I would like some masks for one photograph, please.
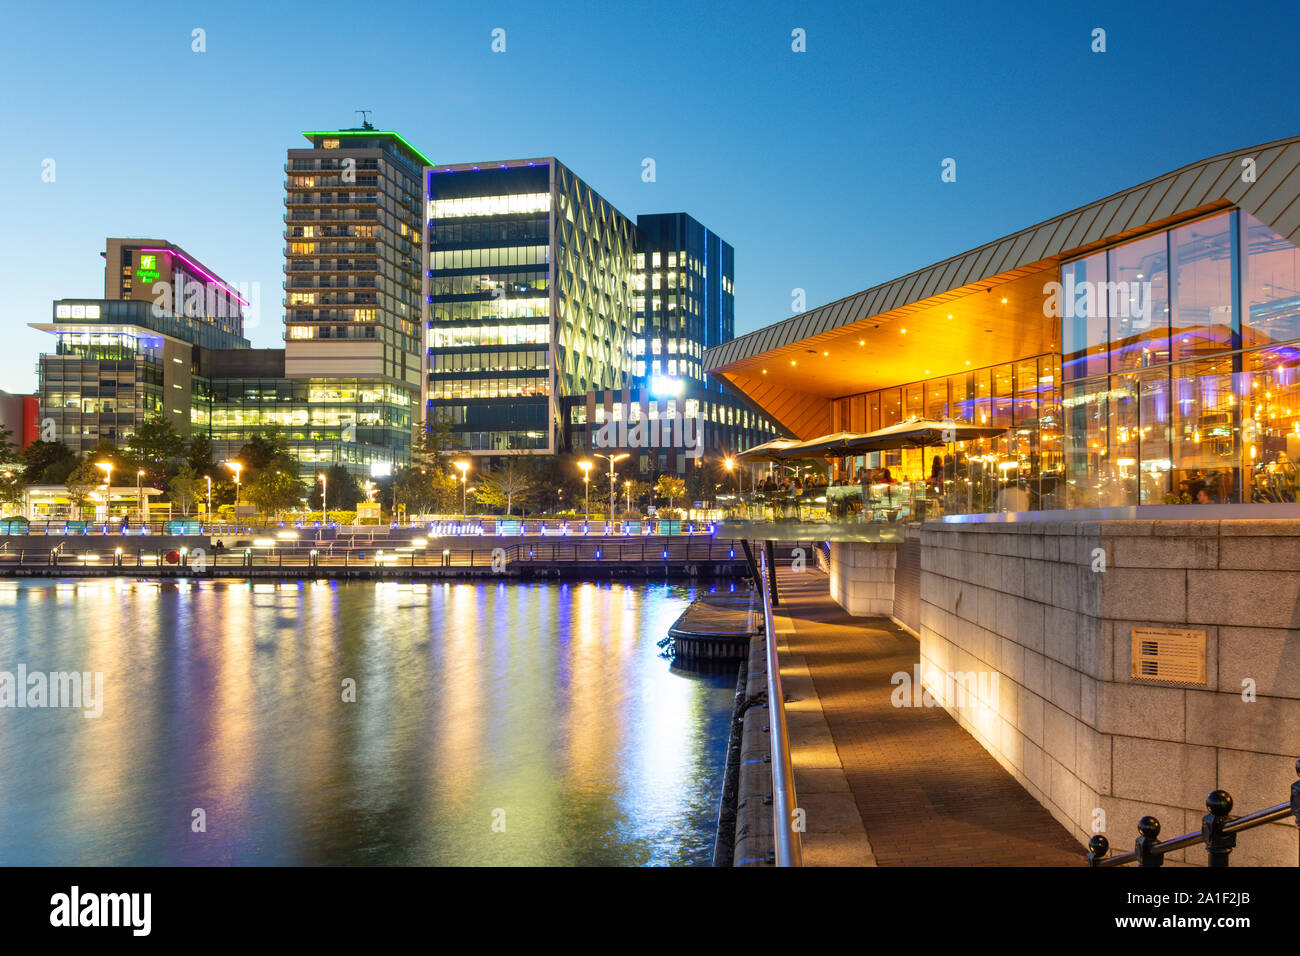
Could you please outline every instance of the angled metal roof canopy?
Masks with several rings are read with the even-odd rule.
[[[727,380],[794,433],[805,438],[831,431],[830,400],[834,397],[959,371],[964,365],[952,361],[959,354],[975,367],[1051,351],[1053,329],[1032,314],[1041,310],[1043,280],[1067,259],[1199,216],[1235,207],[1246,211],[1279,234],[1300,246],[1300,136],[1216,155],[912,273],[776,323],[705,351],[704,369]]]

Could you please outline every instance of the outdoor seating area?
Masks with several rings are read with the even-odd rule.
[[[751,472],[750,488],[720,500],[726,519],[751,522],[904,523],[961,514],[1033,510],[1053,506],[1061,476],[1039,468],[1037,460],[997,451],[1007,428],[914,418],[866,433],[841,431],[807,440],[777,439],[736,455],[740,463],[768,465],[764,472]]]

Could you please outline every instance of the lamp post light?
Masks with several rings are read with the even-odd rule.
[[[614,515],[614,505],[616,482],[615,463],[621,459],[629,457],[628,453],[605,455],[597,453],[596,457],[600,457],[608,460],[610,469],[609,472],[610,488],[609,511],[609,521],[612,523]]]
[[[631,512],[630,501],[630,494],[631,480],[627,479],[624,483],[625,491],[625,507],[626,511]]]
[[[137,516],[143,524],[144,518],[144,511],[142,497],[142,479],[145,473],[144,469],[137,470]]]
[[[584,523],[589,525],[589,479],[590,471],[593,466],[593,462],[585,460],[578,463],[583,472],[584,488]]]
[[[205,475],[207,489],[206,494],[206,508],[208,520],[210,524],[212,520],[212,479],[210,475]]]
[[[462,515],[463,519],[467,519],[467,473],[470,466],[470,462],[465,460],[456,460],[453,465],[461,472],[462,490]]]
[[[317,477],[320,481],[322,485],[322,524],[328,524],[327,497],[327,475],[324,473],[319,473]]]
[[[243,465],[240,461],[233,460],[224,462],[224,465],[232,470],[235,476],[236,494],[235,506],[237,512],[240,502],[241,476]]]
[[[111,462],[95,462],[96,467],[104,471],[105,475],[105,496],[106,518],[111,514],[111,475],[115,465]]]

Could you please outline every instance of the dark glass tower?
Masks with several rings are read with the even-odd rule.
[[[541,159],[436,167],[428,173],[426,222],[428,257],[424,288],[428,341],[425,417],[449,420],[458,444],[471,454],[555,453],[563,448],[562,401],[596,388],[626,388],[631,375],[632,275],[636,226],[555,159]]]

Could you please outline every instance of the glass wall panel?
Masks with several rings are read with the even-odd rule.
[[[904,387],[904,419],[920,418],[924,416],[923,385],[918,383]]]
[[[992,381],[990,369],[982,369],[972,373],[975,423],[983,425],[990,424],[992,417]]]
[[[1172,370],[1172,493],[1177,501],[1187,503],[1229,503],[1239,501],[1239,463],[1237,441],[1237,405],[1233,387],[1232,361],[1228,356],[1220,359],[1176,365]]]
[[[962,374],[949,377],[950,403],[950,413],[953,419],[957,421],[969,422],[973,420],[974,409],[970,394],[970,374]]]
[[[1243,240],[1242,271],[1243,311],[1242,347],[1249,348],[1300,339],[1300,249],[1245,212],[1240,214]]]
[[[895,388],[883,390],[880,394],[880,427],[886,427],[902,420],[902,413],[900,389]]]
[[[1140,420],[1137,375],[1123,374],[1111,377],[1111,384],[1107,398],[1108,423],[1104,433],[1108,443],[1102,457],[1102,487],[1100,495],[1101,503],[1108,506],[1128,506],[1137,504],[1140,465],[1139,452]]]
[[[1236,240],[1233,224],[1235,213],[1226,213],[1170,230],[1169,235],[1171,266],[1171,308],[1172,360],[1177,361],[1231,350],[1234,340],[1233,278]]]
[[[1066,488],[1064,497],[1066,508],[1098,507],[1105,495],[1104,464],[1107,447],[1106,438],[1107,416],[1105,379],[1098,379],[1091,383],[1066,384],[1063,388],[1063,413],[1065,425],[1064,473]]]
[[[1061,299],[1063,371],[1065,380],[1072,381],[1108,372],[1107,354],[1108,340],[1106,297],[1104,293],[1107,279],[1107,254],[1104,252],[1062,265],[1062,290]]]
[[[1036,424],[1038,417],[1038,393],[1039,389],[1038,360],[1030,359],[1016,364],[1015,375],[1014,421],[1017,426],[1025,424]]]
[[[1063,472],[1064,452],[1059,372],[1060,358],[1056,355],[1042,357],[1039,361],[1040,388],[1039,401],[1039,506],[1046,509],[1065,508]]]
[[[867,429],[873,431],[882,427],[881,420],[881,411],[880,394],[876,392],[868,394],[868,424]]]
[[[925,417],[932,420],[943,421],[949,416],[948,380],[944,379],[928,381],[925,386]]]
[[[991,424],[1001,426],[1012,426],[1012,407],[1014,383],[1013,378],[1013,368],[1011,364],[994,366],[992,371],[993,377],[993,398],[991,410]]]
[[[1275,348],[1245,354],[1237,388],[1242,418],[1241,436],[1246,486],[1246,500],[1258,502],[1292,502],[1300,499],[1300,352],[1290,348]]]
[[[1170,419],[1169,374],[1167,368],[1142,373],[1137,376],[1139,397],[1140,459],[1141,476],[1139,490],[1139,503],[1144,505],[1168,503],[1170,464]]]
[[[1119,371],[1169,363],[1169,294],[1167,233],[1160,233],[1110,250],[1108,301],[1112,369]]]

